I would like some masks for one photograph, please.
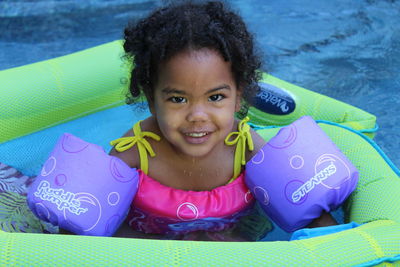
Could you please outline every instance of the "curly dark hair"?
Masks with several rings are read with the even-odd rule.
[[[207,48],[217,50],[225,60],[230,62],[235,81],[242,94],[242,107],[237,116],[241,118],[247,114],[248,104],[259,90],[258,83],[262,75],[257,70],[262,64],[255,52],[252,35],[248,31],[246,26],[241,17],[226,8],[222,2],[216,2],[196,3],[192,1],[186,1],[178,4],[173,4],[155,11],[147,17],[134,24],[128,25],[124,32],[124,48],[127,55],[133,62],[134,66],[132,70],[129,91],[127,95],[127,104],[135,103],[143,91],[149,102],[153,100],[154,94],[154,88],[158,74],[158,67],[160,63],[169,59],[186,48],[195,49]]]

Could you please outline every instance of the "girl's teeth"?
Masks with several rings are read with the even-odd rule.
[[[206,135],[208,133],[187,133],[186,135],[190,136],[191,137],[202,137]]]

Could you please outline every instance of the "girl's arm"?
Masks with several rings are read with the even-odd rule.
[[[326,212],[323,212],[320,217],[311,222],[307,227],[310,228],[322,227],[336,225],[338,224],[331,214]]]
[[[338,224],[331,214],[326,212],[323,212],[320,217],[315,219],[306,227],[311,228],[312,228],[328,226],[336,225]],[[254,149],[253,151],[248,154],[250,154],[248,160],[253,156],[264,146],[266,142],[256,131],[252,130],[251,131],[252,137],[254,144]]]
[[[137,148],[138,147],[134,146],[133,147],[123,152],[120,152],[116,151],[115,147],[114,147],[110,150],[109,155],[117,157],[124,161],[127,165],[133,168],[133,167],[137,167],[139,161]],[[131,129],[125,133],[122,137],[134,136],[133,135],[133,130]]]

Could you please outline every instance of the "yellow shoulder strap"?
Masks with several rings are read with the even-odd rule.
[[[140,161],[140,167],[142,171],[146,174],[148,173],[148,164],[147,151],[151,157],[155,157],[155,153],[149,143],[144,137],[149,137],[157,141],[160,141],[160,136],[151,132],[144,131],[144,132],[141,131],[140,122],[142,121],[138,121],[133,128],[134,136],[125,137],[119,138],[110,142],[111,145],[116,147],[115,148],[118,152],[122,152],[127,150],[137,144],[139,153]]]
[[[246,165],[246,143],[249,150],[252,151],[254,150],[254,146],[250,131],[250,126],[246,123],[249,121],[249,117],[246,117],[239,123],[237,132],[231,132],[225,139],[225,145],[236,145],[234,160],[234,172],[233,176],[228,183],[232,182],[232,181],[238,177],[241,171],[242,165]]]

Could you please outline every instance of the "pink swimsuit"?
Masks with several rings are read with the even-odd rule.
[[[129,225],[134,229],[146,233],[164,234],[173,232],[182,234],[194,231],[202,230],[209,231],[222,231],[234,225],[242,215],[246,215],[254,203],[254,199],[244,182],[244,175],[242,174],[231,183],[216,188],[210,191],[186,191],[172,188],[161,184],[139,170],[140,174],[139,188],[132,204],[127,218]]]
[[[184,234],[200,230],[207,231],[221,231],[230,228],[243,216],[249,213],[255,202],[253,197],[244,182],[244,173],[240,173],[242,167],[245,163],[245,157],[246,145],[252,151],[253,145],[250,132],[250,127],[246,124],[248,117],[239,123],[238,132],[232,132],[225,140],[226,145],[236,145],[234,169],[234,178],[228,184],[216,188],[210,191],[188,191],[176,189],[163,185],[146,174],[148,166],[147,153],[151,156],[156,156],[145,136],[159,141],[160,137],[150,132],[141,132],[140,121],[133,126],[134,136],[120,138],[111,142],[119,152],[124,151],[137,144],[140,158],[141,170],[138,170],[140,175],[138,189],[127,218],[129,225],[135,230],[146,233],[161,234]]]

